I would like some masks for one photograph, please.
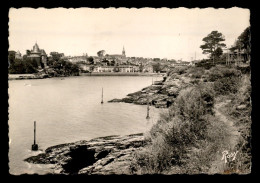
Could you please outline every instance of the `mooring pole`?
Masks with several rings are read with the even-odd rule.
[[[36,143],[36,121],[34,121],[34,144],[32,145],[32,149],[33,151],[37,151],[38,149],[38,145]]]
[[[34,121],[34,146],[36,143],[36,121]]]
[[[147,101],[147,114],[146,119],[150,119],[149,114],[149,109],[150,111],[149,106],[149,98]]]
[[[102,97],[101,104],[103,104],[103,86],[102,89]]]

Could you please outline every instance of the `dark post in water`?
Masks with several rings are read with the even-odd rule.
[[[149,109],[150,111],[149,106],[149,98],[147,101],[147,114],[146,119],[150,119],[149,114]]]
[[[34,144],[32,145],[32,149],[33,151],[37,151],[38,149],[38,145],[36,143],[36,121],[34,121]]]
[[[101,104],[103,104],[103,87],[102,90],[102,97]]]

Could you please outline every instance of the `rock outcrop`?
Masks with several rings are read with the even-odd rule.
[[[143,147],[147,144],[142,133],[125,136],[115,136],[101,137],[97,138],[87,141],[84,140],[73,143],[63,144],[47,148],[44,153],[24,159],[28,162],[36,164],[55,164],[54,174],[111,174],[130,174],[130,164],[133,159],[133,155],[135,151]]]
[[[184,77],[186,76],[178,77],[178,75],[173,75],[166,77],[161,81],[157,81],[152,85],[144,88],[140,91],[128,94],[125,98],[119,99],[113,99],[107,102],[119,102],[132,103],[142,105],[147,105],[149,99],[149,105],[153,105],[157,108],[166,108],[172,105],[173,104],[175,99],[178,95],[180,90],[181,90],[186,87],[191,85],[191,81],[190,77]]]

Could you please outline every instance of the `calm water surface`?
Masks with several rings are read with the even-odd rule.
[[[125,76],[121,77],[115,76],[110,77],[90,76],[80,77],[70,77],[63,80],[60,78],[54,78],[39,80],[15,80],[9,81],[9,165],[11,174],[35,173],[42,174],[54,171],[52,165],[36,165],[27,163],[22,160],[28,157],[42,152],[49,146],[81,140],[87,140],[101,136],[114,135],[124,135],[142,132],[147,132],[151,126],[158,118],[160,110],[152,107],[150,111],[151,118],[148,122],[145,118],[146,116],[146,106],[122,103],[107,103],[107,101],[116,98],[123,98],[129,93],[134,92],[152,84],[152,77],[139,76],[131,77]],[[40,150],[36,152],[31,152],[31,146],[33,142],[33,121],[37,121],[37,142]],[[100,105],[102,86],[104,90],[104,104]],[[154,76],[154,81],[163,79],[161,77],[155,78]]]

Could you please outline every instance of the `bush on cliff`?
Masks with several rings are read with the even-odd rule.
[[[139,173],[143,174],[148,173],[164,173],[168,174],[177,173],[207,173],[217,171],[213,169],[217,166],[218,172],[224,172],[224,169],[218,166],[219,162],[217,162],[221,155],[222,149],[230,149],[230,130],[221,117],[214,115],[214,109],[215,97],[226,99],[234,98],[230,104],[225,110],[228,114],[226,116],[230,115],[237,118],[237,125],[241,125],[240,131],[242,135],[236,148],[242,153],[237,156],[237,160],[233,163],[243,172],[248,172],[251,166],[250,161],[251,156],[250,151],[250,114],[251,110],[250,89],[251,89],[249,76],[242,75],[240,70],[236,68],[221,66],[217,65],[209,70],[203,71],[206,81],[194,83],[193,86],[182,89],[171,107],[165,112],[160,115],[160,119],[157,122],[151,129],[149,135],[151,144],[135,154],[135,158],[131,165],[133,173]],[[200,69],[186,68],[180,72],[187,76],[194,72],[199,72]],[[180,73],[178,69],[169,72],[168,80],[175,78]]]
[[[193,78],[197,78],[197,79],[201,78],[204,73],[205,73],[205,69],[201,67],[192,67],[187,70],[187,74],[185,75],[190,76]]]
[[[169,73],[169,75],[178,74],[176,75],[181,75],[186,73],[186,70],[189,68],[186,66],[182,66],[180,67],[176,67],[172,69]]]
[[[202,60],[194,65],[196,65],[196,67],[202,67],[206,69],[210,69],[210,68],[215,66],[212,62],[212,60],[208,59],[204,59]]]
[[[235,77],[241,77],[242,72],[234,68],[229,68],[225,66],[222,66],[218,65],[216,66],[211,68],[208,73],[209,73],[208,80],[211,82],[213,82],[224,77],[230,77],[228,78]]]
[[[214,102],[214,98],[212,88],[209,86],[197,86],[187,88],[181,91],[174,104],[169,110],[169,112],[162,114],[160,118],[150,131],[151,145],[142,151],[135,154],[136,161],[133,161],[131,166],[133,170],[141,171],[141,173],[161,173],[173,165],[182,165],[187,158],[190,147],[196,147],[199,141],[203,140],[207,137],[205,133],[209,124],[208,115],[213,113],[212,109]]]
[[[221,65],[216,65],[216,66],[211,68],[210,70],[206,70],[204,73],[204,81],[212,82],[213,84],[213,86],[216,96],[221,95],[234,94],[237,92],[240,81],[242,75],[241,71],[235,68],[223,66]]]
[[[38,70],[38,65],[36,61],[37,60],[26,59],[24,60],[16,59],[10,63],[10,65],[9,70],[8,68],[10,74],[29,74],[36,73],[38,72],[37,68]]]
[[[223,77],[225,78],[218,79],[218,80],[214,82],[214,89],[217,95],[226,95],[232,93],[230,94],[235,94],[237,92],[240,79],[241,78],[233,77]]]

